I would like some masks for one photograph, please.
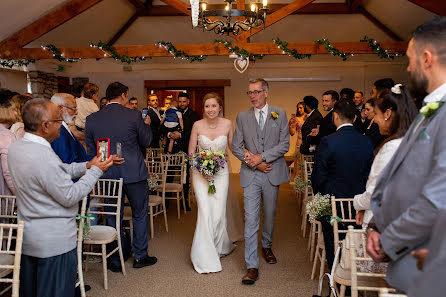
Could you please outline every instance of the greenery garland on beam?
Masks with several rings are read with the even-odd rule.
[[[393,53],[388,53],[388,50],[383,49],[378,41],[372,38],[368,38],[366,35],[359,41],[362,42],[367,42],[368,46],[382,59],[392,59],[392,61],[395,57],[402,56],[405,54]]]
[[[90,44],[90,47],[98,48],[102,51],[104,52],[104,57],[108,57],[109,56],[116,60],[121,62],[124,63],[130,64],[134,62],[140,61],[144,61],[147,59],[151,59],[151,57],[141,56],[143,57],[129,57],[125,55],[121,55],[116,52],[115,48],[111,45],[109,45],[99,40],[98,44]]]
[[[249,60],[264,59],[262,58],[266,55],[260,54],[261,55],[256,54],[253,54],[244,49],[237,46],[233,46],[232,41],[215,40],[214,43],[221,44],[222,44],[227,48],[229,52],[238,56],[244,59],[249,58]]]
[[[347,53],[339,51],[337,48],[333,47],[328,39],[324,38],[323,39],[319,39],[315,40],[316,43],[321,44],[322,44],[327,51],[332,55],[335,56],[339,56],[341,57],[343,61],[345,61],[347,60],[349,56],[354,56],[354,54]]]
[[[27,66],[31,63],[35,63],[36,61],[35,59],[31,59],[13,60],[6,60],[0,59],[0,65],[4,67],[12,68],[16,66],[20,67],[23,66]]]
[[[54,58],[61,62],[75,63],[79,61],[77,60],[81,60],[81,58],[77,59],[65,58],[63,53],[61,53],[59,49],[54,45],[52,44],[48,44],[50,45],[42,46],[41,47],[42,49],[51,51],[53,58]]]
[[[288,43],[287,41],[283,41],[278,38],[273,39],[273,41],[277,46],[280,50],[281,49],[283,54],[289,54],[287,55],[296,59],[302,59],[306,58],[310,59],[312,55],[310,54],[301,54],[295,49],[290,50],[288,47]]]
[[[185,59],[190,61],[191,63],[197,61],[201,62],[207,58],[207,55],[191,56],[187,54],[183,51],[182,50],[178,50],[171,42],[160,41],[154,44],[158,46],[164,48],[175,58],[179,58],[183,60]]]

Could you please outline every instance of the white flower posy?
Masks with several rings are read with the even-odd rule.
[[[431,117],[444,103],[445,102],[439,101],[433,101],[435,102],[430,102],[425,105],[420,109],[420,113],[421,113],[427,118]]]

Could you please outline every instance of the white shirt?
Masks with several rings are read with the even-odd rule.
[[[155,107],[150,106],[150,110],[151,109],[155,112],[161,122],[161,117],[159,113],[158,109],[154,108]]]
[[[266,103],[264,107],[262,109],[258,109],[254,107],[255,117],[258,124],[259,124],[260,112],[260,111],[264,111],[263,112],[264,123],[266,123],[266,119],[268,118],[266,118],[268,111],[268,103]]]
[[[437,88],[435,90],[425,97],[424,102],[425,103],[433,102],[437,101],[441,101],[441,100],[446,94],[446,83],[443,84]]]
[[[345,123],[347,124],[343,124],[338,127],[337,127],[336,131],[337,131],[343,127],[349,126],[353,126],[353,124],[349,123]]]
[[[31,133],[25,132],[23,139],[29,140],[29,141],[43,145],[48,147],[52,149],[50,144],[47,140],[42,137]]]
[[[382,171],[390,161],[398,148],[403,138],[397,138],[399,139],[394,139],[385,143],[376,156],[372,165],[368,179],[366,185],[366,191],[361,194],[355,195],[353,204],[355,209],[358,211],[361,210],[365,210],[363,222],[363,227],[367,226],[373,216],[371,209],[370,203],[371,197],[374,191],[378,177]]]

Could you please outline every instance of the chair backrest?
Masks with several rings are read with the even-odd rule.
[[[309,162],[314,162],[314,155],[307,155],[303,154],[302,157],[303,155],[303,160]]]
[[[146,153],[146,161],[150,161],[154,160],[155,161],[159,161],[161,160],[161,156],[164,152],[165,151],[161,148],[147,148]]]
[[[339,221],[336,219],[333,220],[334,244],[335,249],[337,248],[339,241],[339,235],[343,233],[346,234],[348,229],[339,229],[339,223],[356,223],[355,216],[355,210],[353,206],[353,198],[337,198],[333,196],[331,198],[332,212],[332,216],[336,218],[336,217],[342,219]]]
[[[179,179],[179,183],[183,183],[183,178],[185,175],[186,166],[185,159],[185,154],[183,153],[178,153],[176,154],[167,154],[169,155],[163,154],[162,157],[162,161],[164,164],[166,172],[166,177],[180,178]]]
[[[0,241],[0,257],[13,259],[13,263],[9,264],[10,260],[2,261],[7,263],[0,265],[0,270],[11,270],[13,274],[12,278],[0,278],[0,282],[8,283],[12,283],[12,297],[19,297],[19,285],[20,265],[22,249],[23,237],[23,232],[24,224],[22,220],[17,224],[0,224],[0,235],[2,238]],[[15,250],[13,247],[14,245],[12,243],[15,239]]]
[[[366,263],[374,263],[373,259],[367,254],[366,249],[366,230],[362,229],[356,229],[355,230],[353,226],[349,226],[348,229],[347,239],[347,243],[349,247],[350,256],[351,278],[351,297],[358,297],[358,291],[374,291],[376,292],[381,290],[383,286],[358,286],[358,277],[368,277],[368,279],[376,278],[385,280],[386,275],[381,273],[366,272],[364,269],[360,270],[358,268],[359,266],[368,267]],[[390,291],[395,291],[394,289],[390,289]]]
[[[120,231],[120,222],[121,202],[123,183],[123,178],[118,179],[99,179],[96,184],[90,196],[90,207],[89,214],[106,215],[116,215],[116,229]],[[97,198],[99,199],[92,199]]]
[[[310,161],[304,160],[304,180],[307,184],[308,185],[305,190],[305,199],[310,200],[312,199],[313,195],[313,191],[311,185],[311,176],[313,168],[314,162]]]
[[[3,219],[17,219],[17,215],[15,207],[16,205],[16,196],[0,195],[0,218]]]

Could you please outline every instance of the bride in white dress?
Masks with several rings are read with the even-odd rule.
[[[196,227],[191,252],[191,260],[195,270],[199,273],[205,273],[218,272],[222,270],[220,259],[221,256],[231,253],[235,246],[228,237],[226,215],[226,204],[228,191],[229,175],[227,165],[212,177],[201,174],[198,170],[194,169],[192,175],[195,194],[198,206],[198,213]],[[192,129],[189,146],[189,154],[194,154],[198,145],[199,150],[226,151],[227,146],[231,147],[233,133],[231,120],[219,117],[222,107],[222,102],[217,93],[209,93],[203,98],[204,112],[204,119],[196,122]],[[216,190],[216,194],[208,194],[209,181],[213,179]]]

